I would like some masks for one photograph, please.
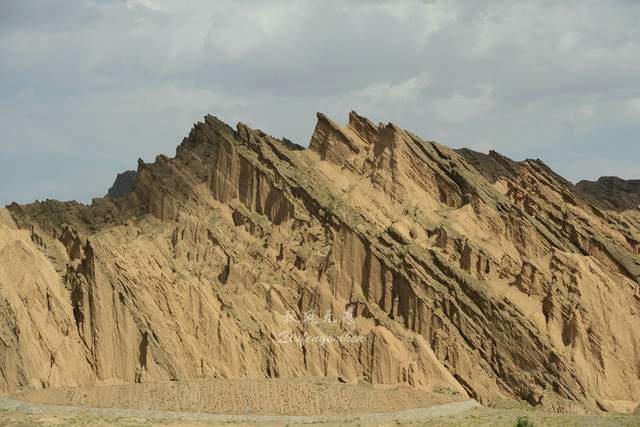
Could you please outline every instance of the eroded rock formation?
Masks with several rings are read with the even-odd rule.
[[[132,192],[135,187],[136,181],[136,171],[130,170],[118,174],[114,183],[109,189],[105,197],[113,199],[128,196],[127,195]]]
[[[503,398],[519,399],[554,410],[633,410],[640,400],[640,211],[636,208],[614,209],[555,174],[540,161],[515,162],[496,153],[457,152],[389,124],[377,124],[352,112],[345,128],[321,114],[308,150],[239,123],[235,130],[211,115],[195,125],[172,159],[160,154],[153,163],[139,162],[134,187],[116,197],[95,200],[91,206],[49,201],[20,206],[13,203],[0,216],[0,389],[195,379],[333,376],[348,382],[403,383],[427,390],[444,389],[488,403]],[[321,345],[317,337],[337,338]]]

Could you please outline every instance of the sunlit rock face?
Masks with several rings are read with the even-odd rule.
[[[602,186],[571,185],[538,160],[516,162],[498,154],[449,149],[392,125],[376,124],[352,112],[345,127],[320,114],[308,149],[238,124],[235,130],[211,115],[195,125],[171,158],[161,155],[115,183],[115,193],[86,206],[73,202],[49,201],[10,206],[0,212],[0,390],[9,391],[24,388],[216,378],[339,377],[342,381],[408,385],[429,391],[446,390],[487,403],[505,398],[518,399],[553,410],[579,409],[624,411],[636,407],[640,398],[640,211],[629,200],[617,204],[601,197]]]

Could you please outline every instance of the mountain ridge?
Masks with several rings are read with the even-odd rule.
[[[1,234],[2,268],[9,280],[1,284],[0,293],[13,314],[0,319],[6,356],[0,359],[0,389],[205,378],[337,376],[348,382],[364,381],[376,384],[405,384],[430,391],[443,387],[488,404],[504,398],[523,400],[550,410],[629,411],[640,402],[640,331],[636,326],[640,316],[640,210],[609,209],[582,185],[572,185],[539,161],[515,162],[497,153],[481,154],[466,149],[453,150],[390,124],[376,124],[352,111],[345,127],[320,114],[308,149],[239,123],[234,129],[211,115],[195,125],[171,158],[159,154],[151,164],[139,161],[133,188],[117,197],[94,199],[92,205],[51,201],[6,207]],[[352,312],[354,324],[299,324],[292,330],[309,335],[354,334],[364,341],[334,346],[292,346],[277,342],[278,333],[288,330],[285,314],[339,315]],[[19,338],[29,329],[47,333],[53,341]],[[59,347],[77,363],[76,376],[62,360]],[[35,263],[27,275],[9,259]],[[30,314],[44,306],[45,319]]]

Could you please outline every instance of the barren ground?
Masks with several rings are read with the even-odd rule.
[[[518,417],[526,416],[537,426],[640,426],[640,417],[620,415],[580,415],[547,413],[524,408],[494,409],[482,407],[474,400],[460,400],[445,391],[438,393],[426,393],[406,387],[383,387],[364,384],[344,384],[327,379],[312,380],[213,380],[182,383],[177,382],[106,386],[86,388],[34,390],[0,398],[0,425],[37,426],[93,426],[126,425],[130,426],[159,425],[167,426],[190,425],[299,425],[308,424],[334,426],[338,425],[483,426],[514,426]]]

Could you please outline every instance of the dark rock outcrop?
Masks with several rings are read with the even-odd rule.
[[[106,196],[108,198],[114,199],[124,197],[133,191],[135,187],[137,174],[135,170],[129,170],[118,174],[115,180],[113,185],[110,187]]]
[[[626,180],[616,177],[602,177],[595,181],[590,181],[584,180],[577,183],[576,186],[581,193],[586,196],[595,204],[604,209],[612,209],[620,211],[630,209],[638,209],[640,206],[640,180]]]

